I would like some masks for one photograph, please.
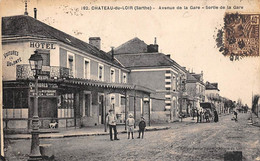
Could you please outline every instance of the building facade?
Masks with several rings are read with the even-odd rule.
[[[225,99],[222,99],[224,98],[220,96],[219,92],[220,90],[218,88],[218,83],[211,83],[207,81],[206,84],[206,88],[205,92],[206,96],[206,102],[210,102],[214,104],[218,113],[220,114],[224,112],[224,103]]]
[[[186,83],[188,95],[190,99],[189,106],[190,104],[190,108],[187,109],[187,113],[188,111],[190,115],[193,115],[195,111],[195,109],[200,110],[201,110],[200,103],[205,102],[205,85],[203,81],[203,72],[199,73],[201,74],[196,74],[192,72],[187,72],[187,79]]]
[[[186,80],[186,70],[173,60],[170,57],[170,55],[166,55],[157,51],[159,47],[156,43],[148,45],[143,41],[138,38],[134,38],[123,44],[115,48],[115,58],[125,67],[130,70],[129,79],[131,83],[147,87],[154,90],[156,92],[151,94],[150,106],[151,114],[151,121],[156,122],[162,122],[173,121],[178,119],[179,115],[182,111],[186,109],[185,104],[185,97],[187,97],[186,86],[185,88]]]
[[[3,59],[2,63],[3,75],[3,103],[4,129],[30,129],[31,125],[31,119],[33,114],[34,88],[34,78],[28,60],[31,55],[36,51],[41,54],[43,61],[42,71],[39,76],[39,96],[38,100],[40,123],[40,128],[48,128],[50,122],[57,121],[59,127],[70,127],[93,126],[101,124],[105,124],[105,118],[109,109],[113,109],[120,123],[125,123],[125,119],[129,109],[129,96],[133,94],[138,101],[146,97],[149,98],[150,90],[140,86],[129,84],[129,74],[130,70],[125,68],[112,56],[104,52],[100,48],[100,38],[96,37],[90,38],[88,43],[80,40],[61,31],[43,23],[27,15],[19,15],[21,16],[2,17],[2,39]],[[140,106],[135,106],[135,109],[140,109]]]

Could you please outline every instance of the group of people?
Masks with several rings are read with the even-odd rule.
[[[206,122],[210,122],[210,118],[212,118],[212,114],[211,114],[210,110],[206,109],[207,110],[202,111],[204,110],[196,110],[197,118],[197,123],[198,123],[204,122],[204,118]],[[214,110],[214,122],[218,122],[219,118],[218,120],[218,114],[216,110]]]
[[[111,141],[115,140],[119,140],[118,136],[117,138],[117,134],[116,123],[117,119],[113,112],[112,108],[110,111],[109,109],[109,114],[107,116],[107,121],[109,128],[110,139]],[[133,116],[130,112],[126,121],[127,129],[128,139],[130,139],[130,133],[132,137],[133,140],[134,138],[134,131],[135,121]],[[142,133],[142,138],[144,137],[144,133],[146,125],[146,123],[144,118],[142,115],[141,120],[139,123],[139,135],[138,137],[139,139]],[[114,138],[113,140],[112,129],[114,132]]]

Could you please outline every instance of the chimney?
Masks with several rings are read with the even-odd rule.
[[[154,41],[154,45],[158,44],[157,43],[157,38],[155,36]]]
[[[147,45],[147,52],[149,53],[158,52],[158,45],[156,44],[149,44],[151,45]]]
[[[34,18],[37,19],[37,10],[38,9],[34,8]]]
[[[25,0],[25,10],[24,15],[28,15],[27,8],[27,0]]]
[[[169,54],[165,55],[169,58],[171,58],[171,55]]]
[[[112,62],[114,59],[114,47],[111,47],[112,58]]]
[[[101,41],[100,37],[90,37],[89,40],[89,44],[99,49],[100,51],[101,47]]]

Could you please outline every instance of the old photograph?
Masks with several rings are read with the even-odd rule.
[[[142,1],[117,0],[0,0],[1,31],[0,60],[1,67],[0,94],[0,160],[15,161],[48,161],[87,161],[91,160],[102,161],[140,160],[149,161],[260,161],[260,46],[260,0],[254,0],[163,0]]]

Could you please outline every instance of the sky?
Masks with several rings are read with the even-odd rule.
[[[252,94],[260,94],[260,57],[247,57],[238,61],[230,61],[228,57],[224,57],[216,46],[215,36],[217,35],[217,31],[223,27],[223,20],[225,12],[231,12],[254,13],[260,10],[260,5],[257,5],[257,0],[240,0],[236,1],[222,0],[217,1],[209,0],[202,0],[194,1],[190,0],[162,1],[128,1],[124,0],[110,1],[109,2],[96,0],[95,1],[81,0],[70,1],[64,0],[28,0],[28,15],[33,17],[33,8],[37,8],[37,19],[58,29],[87,42],[89,37],[101,37],[101,49],[108,52],[112,46],[116,47],[136,36],[148,44],[153,44],[156,36],[160,52],[167,54],[171,54],[171,58],[187,69],[196,73],[203,71],[204,77],[204,81],[217,82],[220,90],[220,95],[236,101],[241,98],[243,103],[251,106]],[[24,0],[15,0],[11,1],[4,0],[0,1],[1,16],[23,15],[25,9],[24,4]],[[117,6],[121,7],[129,6],[150,7],[151,5],[152,10],[92,10],[92,7],[100,7],[102,6]],[[229,6],[239,8],[240,6],[244,8],[228,10],[224,9],[202,9],[207,6]],[[159,10],[160,5],[162,7],[175,7],[175,10]],[[83,10],[87,6],[90,10]],[[176,9],[178,5],[183,9]],[[197,5],[200,9],[191,9],[196,7]],[[185,5],[189,9],[184,9]]]

